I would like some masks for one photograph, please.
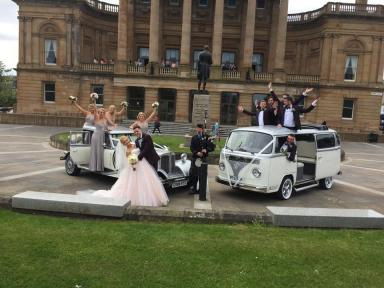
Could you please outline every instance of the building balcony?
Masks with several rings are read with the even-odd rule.
[[[320,80],[320,76],[316,75],[309,75],[291,74],[287,74],[286,82],[290,84],[319,84]]]
[[[384,17],[384,6],[380,5],[372,5],[356,4],[340,3],[336,3],[330,2],[325,5],[319,9],[307,12],[294,14],[289,14],[287,20],[288,24],[299,24],[313,21],[319,18],[324,15],[335,15],[358,16]]]
[[[111,4],[96,0],[87,0],[84,2],[88,5],[87,6],[94,10],[96,10],[99,12],[101,12],[109,14],[116,14],[117,16],[119,9],[119,5],[117,5]]]
[[[139,75],[146,74],[146,66],[132,65],[128,65],[127,68],[127,73],[130,74],[137,74]]]
[[[114,69],[114,64],[103,64],[85,63],[81,63],[80,66],[81,71],[99,72],[106,73],[113,73]]]

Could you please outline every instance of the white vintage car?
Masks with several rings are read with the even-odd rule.
[[[303,125],[301,130],[294,132],[286,128],[280,128],[275,126],[253,127],[240,128],[233,130],[228,138],[225,146],[221,152],[218,173],[216,177],[217,182],[237,188],[264,193],[276,193],[281,199],[286,200],[290,198],[293,192],[319,186],[324,189],[331,189],[333,184],[333,176],[340,174],[341,150],[339,137],[336,132],[323,125]],[[297,155],[295,161],[289,161],[281,149],[289,134],[296,134]]]
[[[166,188],[174,188],[187,186],[189,178],[189,172],[191,163],[186,154],[182,154],[180,160],[175,160],[175,153],[171,151],[165,146],[155,144],[155,149],[160,158],[158,165],[158,174],[163,183]],[[69,151],[60,159],[65,161],[65,167],[67,175],[75,176],[80,175],[81,170],[89,170],[90,148],[90,142],[91,136],[95,128],[92,126],[86,126],[80,131],[71,131],[69,138]],[[104,155],[104,164],[105,170],[99,174],[118,178],[118,170],[116,166],[116,148],[120,137],[124,135],[129,137],[133,143],[136,137],[131,129],[123,127],[118,127],[110,131],[105,132]]]

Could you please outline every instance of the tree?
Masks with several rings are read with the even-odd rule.
[[[11,69],[6,69],[5,65],[0,60],[0,107],[12,107],[16,102],[16,90],[14,86],[15,77],[7,73],[11,72]]]

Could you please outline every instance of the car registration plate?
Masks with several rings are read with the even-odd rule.
[[[185,186],[187,185],[188,181],[189,180],[182,180],[180,181],[176,181],[172,183],[171,187],[174,188]]]

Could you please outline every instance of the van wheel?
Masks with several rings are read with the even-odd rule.
[[[322,189],[327,190],[331,189],[333,185],[333,179],[332,177],[328,177],[320,180],[320,184],[319,184]]]
[[[287,200],[292,196],[294,188],[293,187],[293,183],[292,179],[288,176],[287,176],[285,177],[284,177],[279,189],[278,193],[278,197],[282,200]]]
[[[80,171],[81,171],[76,165],[71,158],[70,155],[66,158],[65,163],[65,169],[67,174],[71,176],[76,176],[80,175]]]

